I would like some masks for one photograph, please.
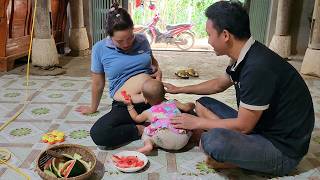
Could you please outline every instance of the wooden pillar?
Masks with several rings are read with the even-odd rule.
[[[276,24],[275,34],[278,35],[285,36],[289,34],[289,17],[290,11],[289,13],[290,7],[290,0],[279,0],[278,3],[277,15]]]
[[[40,0],[42,1],[37,1],[37,9],[35,21],[34,32],[34,36],[32,46],[32,65],[44,67],[48,67],[56,65],[59,63],[58,57],[58,53],[56,47],[54,39],[51,33],[50,21],[49,10],[50,4],[50,0]]]
[[[70,0],[71,21],[70,40],[70,47],[71,51],[76,52],[77,52],[88,49],[89,47],[89,42],[86,29],[84,26],[83,7],[83,0]]]
[[[284,58],[288,58],[290,56],[291,52],[291,37],[289,34],[290,11],[291,5],[291,0],[279,0],[278,3],[277,13],[276,26],[275,34],[273,36],[269,46],[270,49],[277,53]]]
[[[92,1],[90,0],[83,0],[83,7],[84,21],[84,25],[86,29],[89,42],[89,48],[92,48],[92,31],[93,33],[92,28]]]
[[[315,0],[315,4],[314,7],[310,33],[309,38],[310,36],[309,44],[304,57],[301,69],[301,73],[314,76],[320,77],[320,0]]]

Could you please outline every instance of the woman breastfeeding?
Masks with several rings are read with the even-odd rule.
[[[143,125],[135,123],[130,116],[127,107],[120,92],[124,90],[131,95],[134,106],[138,113],[150,108],[150,105],[144,103],[144,99],[141,93],[142,83],[149,79],[154,78],[161,80],[161,72],[159,68],[158,63],[153,56],[149,43],[143,34],[133,34],[133,22],[130,16],[126,10],[122,8],[115,2],[108,11],[106,21],[106,32],[108,37],[98,42],[93,46],[91,63],[92,95],[91,106],[78,106],[77,111],[83,114],[88,114],[96,112],[99,105],[105,84],[105,78],[109,83],[109,89],[110,97],[113,99],[111,111],[106,114],[96,121],[90,131],[90,134],[95,144],[104,149],[117,147],[126,143],[139,139],[144,129]]]

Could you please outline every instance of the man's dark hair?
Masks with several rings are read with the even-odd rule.
[[[107,35],[112,37],[115,31],[116,31],[126,30],[134,27],[133,22],[130,15],[129,14],[126,10],[120,7],[118,3],[113,3],[107,14],[106,21],[106,31]]]
[[[251,37],[250,26],[249,17],[246,11],[242,6],[241,2],[220,1],[213,4],[207,8],[205,13],[206,17],[212,21],[213,23],[214,28],[220,33],[224,30],[228,31],[232,34],[238,39],[247,39]]]

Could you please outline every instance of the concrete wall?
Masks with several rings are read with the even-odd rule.
[[[310,31],[310,25],[309,18],[310,16],[311,18],[315,0],[292,0],[291,10],[290,17],[290,35],[292,36],[291,53],[293,55],[303,55],[305,52],[308,46],[309,37]],[[275,30],[276,19],[278,0],[272,0],[271,10],[269,25],[269,29],[267,37],[268,46],[270,42]]]

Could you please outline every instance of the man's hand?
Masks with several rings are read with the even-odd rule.
[[[169,83],[163,83],[165,88],[166,88],[166,92],[172,94],[182,93],[180,91],[179,93],[179,88],[178,87],[173,85]]]
[[[87,106],[80,106],[76,108],[75,111],[80,112],[82,114],[89,114],[97,112],[96,111],[95,109],[94,111],[91,107]]]
[[[173,124],[174,128],[181,129],[193,130],[194,129],[198,129],[202,128],[200,126],[201,121],[205,121],[205,119],[200,118],[196,116],[191,115],[186,113],[182,113],[182,114],[176,116],[172,118],[171,119],[171,124]]]

